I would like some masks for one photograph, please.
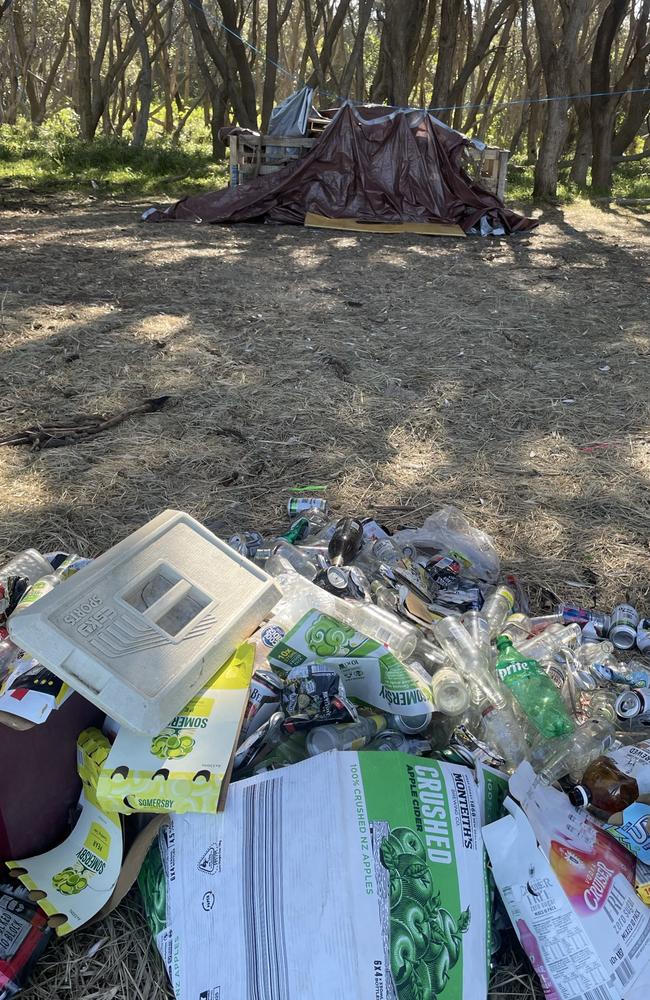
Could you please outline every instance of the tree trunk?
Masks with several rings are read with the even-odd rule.
[[[340,88],[342,97],[348,97],[351,89],[355,74],[359,66],[363,62],[364,42],[373,7],[373,0],[361,0],[358,14],[359,20],[352,50],[342,74]]]
[[[277,0],[268,0],[267,5],[266,48],[267,63],[263,89],[262,106],[262,116],[261,129],[264,134],[268,131],[269,122],[275,99],[277,65],[279,53],[278,32],[278,7]]]
[[[562,18],[559,35],[548,0],[533,0],[540,55],[548,99],[545,127],[542,136],[541,146],[536,165],[533,197],[541,199],[556,197],[561,156],[564,149],[569,128],[568,114],[569,103],[565,96],[569,94],[569,89],[577,54],[578,35],[587,11],[587,0],[561,0]]]
[[[372,88],[372,100],[379,102],[386,101],[390,104],[400,107],[408,106],[411,92],[417,76],[417,69],[413,64],[413,57],[417,49],[423,17],[427,0],[386,0],[386,12],[382,27],[377,73]]]
[[[650,110],[650,90],[644,93],[638,93],[630,95],[629,107],[625,118],[614,138],[612,146],[613,157],[622,156],[636,138]]]
[[[255,86],[245,47],[239,36],[235,8],[233,0],[218,0],[226,29],[226,43],[233,57],[239,79],[243,109],[245,109],[244,119],[239,121],[242,126],[257,129],[257,108]]]
[[[139,103],[139,108],[132,135],[131,145],[136,148],[142,148],[145,143],[148,130],[152,91],[152,68],[147,39],[141,23],[137,17],[132,0],[126,0],[126,6],[128,17],[136,39],[141,62],[141,70],[138,89]]]
[[[318,82],[324,85],[326,80],[326,76],[331,67],[333,50],[350,4],[350,0],[339,0],[336,11],[329,25],[324,25],[324,35],[317,65],[307,82],[311,87]]]
[[[575,152],[570,173],[570,180],[578,186],[584,189],[587,185],[587,175],[592,156],[592,146],[591,117],[589,108],[586,102],[576,102],[576,111],[578,122],[578,134]]]
[[[35,123],[39,117],[40,109],[40,102],[34,79],[30,69],[33,53],[33,48],[28,46],[25,36],[25,32],[21,9],[19,5],[12,8],[14,33],[20,62],[25,91],[29,102],[31,122]]]
[[[592,188],[605,193],[611,191],[612,179],[612,144],[617,104],[620,99],[609,96],[610,84],[610,66],[613,45],[620,27],[627,11],[629,0],[609,0],[596,36],[591,66],[591,115],[593,146],[592,173]]]
[[[548,103],[544,132],[538,158],[536,163],[533,196],[537,199],[555,198],[557,191],[559,164],[564,148],[569,127],[568,118],[568,101],[558,101]]]
[[[226,154],[226,147],[223,141],[219,136],[220,129],[224,126],[228,104],[225,87],[222,87],[217,89],[212,98],[211,130],[212,148],[212,155],[214,160],[223,160]]]
[[[92,141],[96,126],[93,122],[91,85],[90,29],[91,11],[91,0],[79,0],[77,25],[73,24],[73,28],[76,56],[77,82],[77,108],[81,137],[88,142]]]
[[[433,91],[430,106],[442,120],[448,120],[450,116],[449,112],[444,110],[449,102],[449,96],[454,65],[461,7],[461,0],[442,0],[440,12],[440,27],[436,69],[433,84]]]
[[[198,63],[205,80],[212,104],[214,101],[216,82],[208,68],[204,53],[208,54],[218,75],[223,82],[227,95],[233,106],[236,117],[240,125],[253,129],[257,128],[256,112],[251,116],[249,107],[240,87],[236,86],[228,60],[211,31],[207,21],[201,0],[183,0],[185,12],[191,27]]]

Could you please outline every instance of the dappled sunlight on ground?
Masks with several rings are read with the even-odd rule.
[[[579,205],[542,211],[539,231],[520,238],[491,240],[336,234],[301,227],[142,225],[137,204],[5,214],[2,218],[2,430],[79,413],[112,413],[167,392],[174,398],[160,413],[138,417],[80,445],[40,453],[5,448],[0,473],[3,514],[2,548],[73,546],[85,554],[104,549],[165,506],[182,507],[228,532],[239,528],[279,529],[287,495],[296,485],[323,484],[336,511],[373,513],[393,527],[423,518],[441,503],[455,502],[495,536],[508,564],[533,582],[583,581],[586,590],[565,593],[594,603],[650,592],[647,538],[650,534],[650,405],[646,369],[650,346],[646,330],[648,230],[644,220]]]

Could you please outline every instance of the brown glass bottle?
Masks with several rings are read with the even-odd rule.
[[[583,774],[582,781],[571,789],[569,796],[573,804],[577,806],[590,805],[608,815],[622,811],[637,800],[640,793],[637,781],[631,776],[621,771],[614,762],[603,755],[593,761]]]

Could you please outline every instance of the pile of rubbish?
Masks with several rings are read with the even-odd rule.
[[[187,514],[167,510],[94,561],[67,553],[22,552],[0,569],[0,751],[4,754],[0,808],[0,1000],[16,995],[48,943],[110,913],[138,879],[149,923],[178,1000],[378,1000],[485,1000],[491,973],[518,940],[550,1000],[642,1000],[650,987],[650,663],[650,621],[626,602],[607,613],[561,604],[534,613],[523,582],[503,572],[493,541],[453,507],[444,507],[421,524],[390,533],[372,518],[334,517],[321,497],[300,496],[288,501],[289,526],[278,538],[246,530],[223,541]]]

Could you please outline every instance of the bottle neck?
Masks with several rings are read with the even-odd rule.
[[[574,806],[581,807],[587,807],[591,801],[591,795],[589,791],[585,786],[579,784],[574,786],[569,793],[569,799]]]

